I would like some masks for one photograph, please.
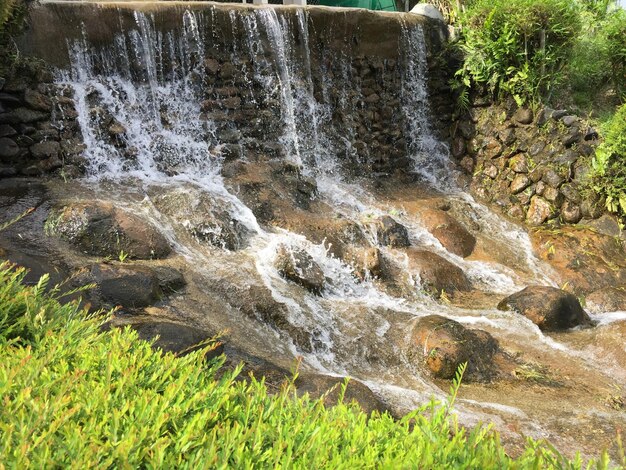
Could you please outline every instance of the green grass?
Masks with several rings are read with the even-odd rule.
[[[386,414],[366,416],[355,404],[342,403],[329,409],[323,402],[296,397],[292,383],[286,383],[280,392],[270,396],[262,381],[236,381],[237,370],[218,374],[222,361],[205,363],[203,350],[181,357],[155,351],[130,329],[103,332],[100,328],[101,318],[89,317],[74,303],[62,305],[58,302],[59,289],[45,290],[45,278],[36,286],[25,286],[22,281],[25,271],[0,263],[0,444],[0,468],[264,468],[582,468],[581,460],[568,461],[547,444],[530,441],[524,454],[515,460],[507,456],[497,434],[489,426],[466,430],[458,425],[451,410],[460,382],[460,373],[451,389],[450,398],[441,404],[433,401],[398,421]],[[607,467],[606,456],[597,468]]]

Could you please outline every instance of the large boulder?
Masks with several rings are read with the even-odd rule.
[[[376,220],[375,227],[378,243],[383,246],[390,246],[395,248],[402,247],[406,247],[410,246],[410,243],[407,229],[390,216],[382,216]]]
[[[68,241],[83,252],[91,255],[109,257],[113,259],[129,257],[139,259],[153,259],[165,257],[171,252],[171,247],[162,234],[150,223],[138,216],[116,207],[113,204],[95,201],[70,204],[58,209],[51,211],[45,225],[46,232],[50,235],[58,236]]]
[[[471,285],[464,273],[462,269],[436,254],[425,250],[410,249],[406,251],[408,258],[408,269],[410,273],[419,277],[420,286],[424,291],[437,297],[444,292],[448,294],[458,291],[467,291],[471,289]]]
[[[411,356],[417,355],[417,359],[424,364],[434,377],[444,379],[452,379],[461,364],[467,363],[467,369],[464,377],[470,380],[485,381],[495,376],[498,370],[493,361],[495,355],[499,349],[497,341],[488,333],[482,330],[468,329],[458,322],[438,315],[430,315],[420,319],[414,327],[411,336]]]
[[[307,394],[312,398],[316,399],[326,394],[324,398],[324,402],[326,406],[333,406],[337,404],[343,384],[346,379],[345,377],[338,377],[312,373],[300,373],[295,382],[296,390],[299,396]],[[343,403],[349,403],[355,400],[364,412],[369,415],[374,411],[381,413],[389,410],[367,386],[355,379],[349,379],[345,392]]]
[[[423,223],[432,235],[450,252],[456,255],[464,258],[470,255],[473,251],[476,244],[476,238],[460,223],[446,212],[441,210],[424,210],[421,215]]]
[[[502,300],[498,305],[499,310],[512,310],[527,317],[543,331],[555,331],[562,330],[591,322],[589,318],[574,295],[557,288],[546,286],[530,286]]]
[[[278,247],[275,263],[275,266],[281,276],[300,285],[315,294],[320,294],[324,287],[325,281],[324,272],[320,267],[306,251],[301,249],[291,249],[283,244]]]

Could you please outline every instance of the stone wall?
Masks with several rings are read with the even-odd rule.
[[[38,60],[21,59],[19,63],[15,64],[9,77],[0,79],[0,177],[23,176],[37,176],[47,173],[62,174],[64,169],[69,170],[83,148],[77,123],[73,101],[68,97],[63,95],[58,87],[53,84],[53,78],[49,68]]]
[[[441,65],[439,54],[446,33],[442,24],[414,15],[393,15],[363,11],[319,8],[307,10],[308,38],[303,38],[298,27],[297,8],[281,8],[276,10],[284,25],[289,25],[294,45],[293,60],[302,60],[303,42],[307,40],[315,102],[332,110],[330,118],[319,123],[321,132],[330,137],[346,172],[355,175],[388,174],[398,171],[410,171],[411,161],[407,154],[407,124],[402,110],[407,51],[403,36],[407,28],[422,23],[426,44],[428,79],[434,129],[443,140],[448,138],[452,104],[447,83],[447,69]],[[67,41],[87,31],[87,41],[94,47],[109,47],[118,27],[131,28],[135,21],[132,7],[121,6],[117,9],[86,4],[78,5],[49,4],[34,6],[31,11],[30,26],[19,41],[22,51],[35,59],[25,61],[4,84],[0,100],[0,176],[53,174],[69,177],[83,174],[85,163],[81,157],[83,146],[71,89],[53,85],[52,70],[68,68]],[[248,37],[241,23],[233,23],[233,10],[239,15],[254,15],[254,7],[226,8],[211,6],[210,11],[198,4],[189,4],[201,14],[204,27],[212,30],[205,50],[202,106],[203,118],[213,121],[225,158],[274,158],[284,156],[285,148],[278,144],[284,127],[280,88],[269,90],[253,78],[259,75],[258,67],[242,51]],[[182,12],[180,5],[166,6],[156,3],[141,5],[150,14],[156,30],[168,30],[178,27]],[[104,138],[133,159],[133,148],[126,148],[125,129],[110,115],[104,113],[98,117],[102,124]],[[269,37],[263,37],[264,58],[270,68],[279,67]],[[292,83],[294,91],[308,83]],[[342,87],[337,86],[337,77],[343,77]]]
[[[471,192],[477,198],[498,207],[508,216],[532,226],[537,226],[548,222],[577,223],[583,219],[595,219],[604,213],[604,203],[586,188],[586,179],[589,172],[591,159],[598,142],[598,133],[582,119],[564,110],[545,108],[535,112],[527,108],[518,108],[512,103],[498,105],[485,103],[481,106],[475,106],[452,126],[453,137],[452,154],[466,172],[471,175]]]

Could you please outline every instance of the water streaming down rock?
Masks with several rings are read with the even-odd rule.
[[[389,322],[376,309],[393,309],[413,316],[446,311],[419,293],[419,276],[412,279],[418,288],[415,299],[391,297],[378,289],[371,281],[357,282],[349,265],[329,255],[327,245],[314,243],[289,231],[263,230],[250,210],[227,186],[221,174],[225,145],[236,145],[230,134],[251,145],[242,150],[244,162],[260,158],[245,154],[259,144],[258,130],[224,116],[223,104],[205,102],[209,84],[206,45],[210,43],[212,30],[202,24],[208,19],[198,12],[184,11],[179,29],[164,32],[155,29],[151,15],[134,12],[136,27],[115,37],[113,48],[94,48],[83,39],[70,45],[72,70],[59,76],[59,81],[72,86],[85,143],[89,178],[93,181],[137,181],[146,186],[188,184],[199,187],[231,214],[232,222],[242,224],[257,234],[250,250],[260,277],[276,301],[287,306],[289,323],[296,329],[311,333],[304,342],[296,342],[296,353],[307,353],[310,362],[329,371],[362,375],[369,361],[345,346],[354,340],[348,332],[356,326],[345,312],[357,305],[370,312],[369,326],[380,324],[368,349],[384,348],[387,341],[380,332],[389,330]],[[313,76],[306,13],[279,17],[273,9],[260,9],[245,15],[229,13],[233,37],[244,31],[245,41],[231,41],[229,58],[219,66],[218,76],[239,75],[248,92],[242,96],[241,107],[257,113],[269,110],[277,114],[263,125],[273,129],[280,146],[272,148],[275,157],[301,164],[303,173],[323,180],[319,195],[369,235],[371,242],[376,244],[376,236],[362,218],[385,215],[386,208],[377,206],[375,199],[345,180],[352,159],[365,159],[372,149],[356,154],[353,144],[344,135],[366,139],[349,119],[354,109],[365,109],[365,104],[374,93],[362,89],[364,80],[347,59],[337,62],[320,51],[324,73]],[[453,189],[453,171],[446,157],[446,147],[433,135],[429,121],[424,35],[421,26],[402,25],[402,44],[398,65],[403,104],[400,110],[406,129],[407,152],[417,173],[439,188]],[[293,292],[293,287],[278,274],[273,264],[278,246],[305,250],[321,268],[327,281],[323,298]],[[417,220],[405,220],[419,246],[421,237],[438,244]],[[486,268],[477,262],[475,269],[488,276],[483,284],[497,285],[493,267]],[[515,285],[507,269],[494,270],[508,289]],[[216,93],[229,97],[233,90],[222,90]],[[389,257],[398,256],[383,249]]]
[[[444,302],[450,292],[426,293],[429,273],[415,268],[426,252],[436,254],[448,271],[467,278],[464,283],[486,295],[509,293],[529,283],[553,283],[550,272],[533,256],[527,234],[473,201],[459,186],[444,143],[439,139],[429,103],[428,48],[431,33],[427,25],[408,16],[397,22],[397,40],[383,52],[367,43],[346,19],[318,18],[306,9],[230,9],[189,6],[166,18],[158,10],[109,7],[101,12],[119,26],[112,38],[95,40],[87,23],[79,37],[68,37],[69,67],[61,67],[56,81],[73,96],[85,148],[84,157],[89,191],[148,218],[161,228],[193,273],[192,301],[177,297],[171,301],[174,309],[193,322],[231,329],[234,344],[250,353],[287,365],[295,355],[304,355],[305,365],[328,373],[357,376],[404,412],[428,396],[442,393],[408,351],[416,319],[437,314],[489,331],[513,351],[530,350],[537,357],[548,352],[564,362],[581,355],[546,335],[524,318],[511,313]],[[442,199],[474,231],[484,252],[465,258],[451,252],[427,229],[422,208]],[[382,243],[380,219],[390,216],[406,228],[409,247]],[[490,394],[476,407],[470,399],[460,413],[515,415],[519,410],[499,409]],[[366,251],[379,260],[360,272],[352,256]],[[286,275],[277,266],[281,253],[286,253],[295,274]],[[531,418],[522,424],[523,431],[538,436]],[[217,305],[224,313],[206,313]],[[498,255],[484,253],[497,246]]]

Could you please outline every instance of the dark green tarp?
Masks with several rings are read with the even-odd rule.
[[[319,5],[330,6],[343,7],[362,8],[374,10],[396,11],[395,0],[319,0]]]

